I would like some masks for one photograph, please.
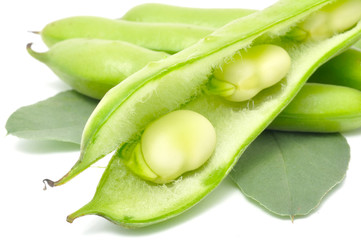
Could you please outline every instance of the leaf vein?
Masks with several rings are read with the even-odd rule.
[[[282,157],[280,162],[283,168],[284,174],[285,176],[284,181],[285,179],[285,184],[287,188],[288,191],[287,191],[289,199],[289,216],[290,216],[292,220],[294,216],[293,209],[293,200],[292,198],[291,189],[288,176],[288,172],[285,160],[286,158],[281,144],[277,137],[277,136],[278,135],[273,132],[271,132],[271,134],[275,142],[278,147],[280,153]]]

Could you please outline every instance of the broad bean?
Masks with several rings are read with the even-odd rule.
[[[97,160],[134,136],[136,132],[145,127],[145,122],[154,119],[156,111],[158,116],[165,113],[171,109],[178,108],[181,102],[194,97],[202,85],[207,83],[214,66],[219,65],[227,58],[234,56],[235,52],[250,44],[254,39],[273,28],[280,30],[270,23],[279,22],[280,26],[288,25],[299,20],[300,12],[308,13],[320,6],[329,3],[324,0],[309,0],[289,8],[292,9],[281,14],[272,8],[267,10],[272,17],[266,15],[262,18],[261,11],[227,25],[205,38],[197,44],[178,54],[169,57],[165,60],[151,64],[132,75],[107,93],[91,116],[84,130],[82,142],[82,153],[78,162],[70,172],[57,182],[49,181],[50,185],[60,185],[69,180]],[[282,105],[286,103],[285,99],[276,98],[278,102],[277,106],[271,110],[276,112]],[[296,81],[288,94],[294,93],[296,88],[301,86],[301,81]],[[303,8],[314,1],[318,3],[314,7]],[[128,111],[137,112],[137,117],[127,115]],[[283,82],[286,86],[290,85],[289,78]],[[124,129],[120,135],[114,128]],[[153,95],[154,88],[157,88],[157,93]],[[265,91],[258,99],[268,93]],[[258,32],[253,29],[265,29]],[[283,7],[276,5],[275,9]],[[281,93],[287,92],[282,88]],[[281,22],[288,22],[288,24],[281,24]],[[359,34],[356,27],[355,34]],[[291,63],[294,67],[294,58]],[[264,22],[256,18],[260,17]],[[262,122],[266,121],[262,116]],[[303,68],[305,63],[300,64]],[[312,67],[318,64],[313,63]],[[291,52],[290,47],[286,45]],[[165,97],[167,101],[161,98]],[[130,118],[126,120],[122,118]],[[332,52],[332,49],[327,52]]]
[[[46,45],[50,47],[56,43],[67,39],[76,38],[93,38],[109,40],[120,40],[135,44],[149,49],[169,52],[172,53],[177,52],[193,44],[207,35],[211,33],[215,29],[183,24],[155,23],[142,23],[120,20],[114,20],[105,18],[88,16],[79,16],[77,17],[71,17],[55,21],[45,26],[41,33],[42,38]]]
[[[275,37],[284,34],[288,28],[331,1],[323,0],[285,1],[271,7],[226,25],[192,46],[163,60],[150,64],[133,74],[108,92],[99,104],[86,125],[82,141],[82,152],[79,160],[67,175],[57,182],[47,181],[54,186],[63,184],[78,174],[100,158],[118,148],[119,149],[105,171],[96,193],[90,203],[67,217],[69,222],[80,216],[87,214],[97,214],[105,217],[116,223],[132,227],[143,226],[164,220],[178,214],[192,206],[214,189],[228,173],[248,144],[252,142],[293,98],[313,71],[323,62],[341,50],[348,47],[351,42],[361,37],[361,24],[333,38],[309,44]],[[119,154],[127,143],[138,140],[139,134],[149,123],[171,111],[185,109],[200,113],[210,121],[216,130],[217,141],[214,153],[208,161],[199,169],[191,173],[183,175],[183,179],[165,185],[148,183],[135,175],[125,166],[123,157]],[[201,91],[207,83],[215,67],[219,66],[243,49],[255,43],[282,45],[291,57],[291,69],[286,78],[279,83],[259,93],[250,101],[239,103],[230,102]]]
[[[342,132],[347,131],[361,127],[361,91],[352,88],[325,84],[310,83],[305,85],[293,100],[277,117],[270,125],[269,128],[275,130],[313,132]]]
[[[150,4],[141,4],[129,10],[121,19],[129,21],[156,23],[167,23],[188,24],[207,27],[216,29],[238,18],[247,16],[248,15],[257,12],[257,10],[249,9],[218,9],[196,8],[179,7],[165,4],[152,3]],[[360,13],[360,7],[356,0],[355,2],[344,4],[347,6],[340,9],[335,9],[335,6],[332,7],[336,10],[334,13],[327,13],[328,17],[331,22],[331,25],[337,25],[336,29],[340,30],[340,24],[345,28],[350,27],[357,22],[356,18]],[[304,37],[304,33],[298,28],[296,36],[300,37],[300,33]],[[354,45],[361,49],[361,40]],[[329,6],[327,11],[332,12]],[[347,16],[351,14],[351,19]],[[352,13],[356,11],[356,15]],[[306,20],[310,22],[310,19]]]
[[[221,96],[230,101],[239,102],[251,99],[264,89],[269,87],[279,82],[286,76],[290,69],[291,63],[291,59],[288,53],[281,47],[274,45],[266,44],[268,45],[257,45],[248,49],[241,51],[233,57],[231,61],[222,65],[214,70],[213,76],[209,82],[208,89],[211,93]]]
[[[144,179],[157,183],[167,183],[174,180],[184,173],[198,168],[204,164],[210,157],[215,149],[216,139],[216,135],[215,130],[211,123],[203,116],[193,111],[185,110],[179,110],[167,114],[158,119],[147,126],[142,134],[141,139],[137,144],[133,144],[134,150],[130,152],[130,156],[124,156],[125,164],[135,173]]]
[[[164,4],[150,3],[142,4],[135,7],[126,12],[126,13],[121,19],[123,20],[140,22],[157,23],[179,23],[203,26],[213,28],[218,28],[234,20],[248,15],[256,12],[256,10],[248,9],[227,9],[197,8],[181,7]]]
[[[94,39],[68,39],[68,40],[60,42],[51,47],[49,51],[42,53],[35,52],[31,47],[31,43],[27,45],[27,49],[30,55],[47,65],[57,76],[68,84],[77,91],[93,98],[101,99],[105,93],[124,79],[143,67],[151,61],[159,60],[168,56],[168,54],[162,52],[152,51],[126,42],[118,41]]]
[[[160,4],[145,4],[133,9],[120,20],[113,20],[104,18],[88,16],[71,17],[55,21],[49,24],[40,32],[44,41],[49,47],[60,41],[71,38],[94,38],[110,40],[119,40],[128,42],[154,50],[175,53],[193,44],[213,31],[217,28],[237,18],[246,16],[255,12],[255,10],[235,9],[203,9],[183,8]],[[289,35],[291,38],[306,39],[306,33],[300,26],[293,29]],[[157,14],[154,14],[154,9],[158,9]],[[355,14],[354,20],[359,15]]]
[[[335,57],[330,60],[319,68],[317,70],[311,77],[308,81],[311,82],[330,84],[339,85],[353,88],[357,89],[361,91],[361,50],[357,49],[351,48]]]
[[[328,38],[339,33],[341,33],[353,27],[361,18],[361,0],[345,0],[343,1],[336,1],[324,7],[318,11],[308,17],[294,28],[291,31],[288,35],[292,38],[302,41],[309,40],[320,40]]]

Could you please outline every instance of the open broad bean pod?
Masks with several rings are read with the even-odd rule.
[[[149,64],[126,79],[107,93],[94,111],[85,128],[82,139],[81,154],[77,163],[64,177],[57,181],[46,180],[50,186],[57,186],[67,182],[99,159],[116,150],[114,155],[103,175],[93,199],[83,207],[68,216],[68,221],[72,222],[75,218],[89,214],[97,214],[125,227],[141,227],[165,220],[187,210],[202,199],[217,186],[228,173],[249,144],[258,136],[287,105],[302,87],[309,76],[323,63],[333,56],[354,43],[361,37],[361,24],[357,20],[353,26],[316,41],[291,37],[286,34],[294,28],[299,28],[299,24],[333,1],[321,0],[289,1],[283,0],[264,10],[234,21],[217,30],[194,45],[163,60]],[[214,127],[217,139],[213,154],[203,165],[193,171],[187,172],[167,184],[156,184],[141,177],[124,164],[133,149],[128,145],[141,141],[142,134],[149,124],[164,115],[175,110],[191,110],[204,116]],[[275,45],[285,50],[290,57],[290,67],[285,76],[281,73],[282,80],[262,90],[251,99],[239,102],[228,101],[224,94],[211,94],[207,86],[216,68],[223,69],[225,65],[233,61],[238,54],[246,56],[248,49],[265,44]],[[266,69],[270,75],[282,72],[262,63],[250,66],[257,66],[251,76],[261,75],[258,69]]]

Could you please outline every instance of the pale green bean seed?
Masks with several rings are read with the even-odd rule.
[[[230,63],[226,63],[214,70],[213,78],[210,81],[208,88],[211,93],[221,96],[230,101],[238,102],[247,100],[255,96],[262,90],[275,84],[284,78],[287,74],[290,68],[291,63],[291,59],[287,52],[282,48],[275,45],[266,44],[264,45],[258,45],[242,51],[238,54],[235,55]]]
[[[174,180],[184,173],[198,168],[204,164],[210,157],[215,149],[216,139],[216,135],[215,130],[211,123],[203,116],[195,112],[187,110],[178,110],[165,115],[148,125],[142,135],[140,142],[135,145],[131,156],[127,161],[127,165],[134,173],[147,180],[157,183],[167,183]]]
[[[307,40],[313,40],[317,41],[325,39],[330,37],[336,34],[341,33],[353,27],[361,18],[361,0],[346,0],[344,1],[337,1],[324,7],[307,18],[301,23],[294,28],[289,35],[297,39],[302,41]]]

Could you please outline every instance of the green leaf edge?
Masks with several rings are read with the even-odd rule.
[[[340,133],[338,133],[341,140],[342,138],[346,144],[348,148],[348,155],[347,168],[345,172],[341,178],[322,195],[317,205],[316,205],[307,212],[304,214],[298,214],[294,215],[282,214],[276,212],[269,208],[256,198],[244,192],[244,189],[239,185],[234,177],[232,177],[232,174],[229,175],[234,184],[236,184],[240,191],[248,198],[252,200],[260,206],[276,216],[283,217],[289,217],[293,223],[295,218],[299,217],[300,216],[304,216],[308,215],[319,207],[325,197],[326,196],[338,185],[343,182],[346,176],[348,167],[350,162],[350,147],[348,143],[346,138]],[[277,131],[275,130],[270,130],[273,131]]]
[[[37,102],[32,104],[23,106],[14,111],[8,118],[5,125],[5,128],[7,132],[6,136],[11,135],[25,139],[41,141],[54,141],[58,142],[71,143],[79,145],[81,143],[73,138],[69,137],[45,136],[33,136],[35,135],[29,136],[28,134],[33,132],[35,133],[40,131],[49,130],[49,128],[45,129],[40,129],[18,130],[14,130],[16,131],[11,130],[9,126],[11,125],[14,117],[20,112],[27,111],[35,106],[37,107],[40,105],[44,104],[48,105],[48,102],[51,102],[55,100],[58,101],[58,97],[65,95],[70,94],[75,98],[80,98],[87,103],[87,105],[94,104],[94,109],[98,101],[82,94],[74,90],[67,90],[58,93],[55,95],[43,100]],[[51,129],[61,129],[74,128],[70,126],[67,126],[63,128],[53,128]],[[64,102],[64,106],[65,104],[67,102]]]

